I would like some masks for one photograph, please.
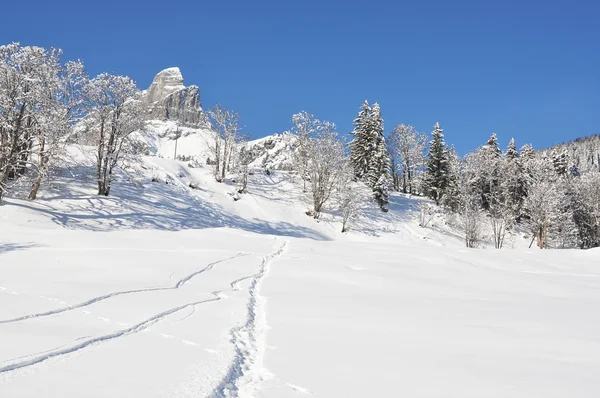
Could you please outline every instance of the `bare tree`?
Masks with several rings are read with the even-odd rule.
[[[239,115],[235,112],[216,104],[214,108],[209,110],[208,114],[212,127],[212,141],[209,146],[214,157],[214,175],[216,180],[220,182],[224,180],[229,169],[241,128],[239,121]]]
[[[309,168],[313,206],[313,215],[315,219],[319,218],[324,204],[330,199],[343,173],[345,161],[346,162],[343,145],[335,131],[335,124],[327,122],[320,122],[318,135],[310,140],[310,149]]]
[[[76,77],[83,75],[83,65],[79,62],[70,62],[63,66],[60,60],[63,51],[52,48],[48,50],[43,48],[30,46],[22,47],[16,42],[7,46],[0,46],[0,200],[7,189],[8,181],[17,179],[30,169],[36,172],[29,197],[32,200],[36,198],[39,187],[51,160],[56,153],[72,125],[76,99],[72,88],[80,82]]]
[[[364,203],[368,200],[366,196],[361,193],[360,183],[354,181],[355,177],[354,170],[347,158],[342,166],[340,178],[338,182],[337,192],[339,208],[342,216],[342,233],[347,232],[354,223],[355,223],[359,216]]]
[[[238,193],[245,193],[247,188],[249,171],[249,165],[251,161],[251,157],[248,148],[248,135],[244,134],[238,137],[235,154],[235,159],[234,166],[237,172],[237,181],[238,187],[237,189]]]
[[[38,158],[36,169],[36,175],[29,194],[29,200],[35,200],[43,178],[46,174],[51,161],[58,153],[72,129],[74,124],[81,117],[84,97],[82,92],[88,80],[83,64],[79,61],[73,61],[67,63],[64,67],[57,65],[56,71],[51,68],[47,70],[44,98],[48,101],[45,107],[38,112],[37,118],[39,125],[36,136],[36,144],[33,149]]]
[[[40,80],[37,74],[39,65],[43,64],[44,50],[38,47],[20,47],[18,43],[13,43],[5,46],[0,46],[0,202],[8,188],[8,181],[24,173],[27,161],[30,155],[35,123],[35,110],[39,99],[38,90],[40,86]]]
[[[313,115],[305,111],[302,111],[292,116],[292,120],[293,126],[292,131],[297,137],[295,145],[294,156],[293,160],[294,168],[303,180],[303,192],[307,192],[307,182],[310,173],[309,166],[310,162],[311,138],[317,134],[320,127],[320,121],[315,119]]]
[[[402,189],[404,193],[413,193],[415,175],[422,169],[425,161],[425,150],[427,146],[427,138],[425,134],[419,132],[411,125],[400,124],[396,126],[389,136],[389,145],[392,157],[394,160],[397,171],[393,172],[397,179],[396,185],[400,186],[400,178],[402,185]]]
[[[480,193],[476,184],[476,175],[472,169],[476,163],[477,156],[470,154],[460,164],[458,170],[456,207],[459,217],[460,226],[464,235],[466,247],[471,248],[476,248],[482,238],[483,216],[483,210],[481,207],[481,200]]]
[[[532,236],[530,247],[534,240],[539,248],[574,246],[576,237],[576,227],[574,223],[570,199],[567,193],[567,182],[555,173],[552,161],[544,156],[538,155],[527,160],[525,166],[527,170],[527,176],[526,197],[524,203],[524,208],[527,219],[526,224]]]
[[[89,129],[96,133],[97,139],[97,174],[98,194],[108,196],[110,192],[113,172],[119,161],[121,152],[132,132],[142,130],[144,125],[143,116],[143,107],[138,97],[139,91],[131,78],[103,73],[90,81],[86,88],[87,105],[89,112],[86,122]]]

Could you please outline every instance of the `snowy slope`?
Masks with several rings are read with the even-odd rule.
[[[388,214],[366,205],[360,224],[349,234],[341,234],[338,214],[330,208],[319,223],[304,214],[308,207],[297,182],[285,171],[264,172],[263,160],[254,165],[247,192],[239,201],[233,201],[234,182],[216,183],[207,164],[206,131],[178,128],[173,123],[155,122],[149,135],[142,136],[150,154],[117,175],[111,197],[95,196],[92,151],[84,147],[69,147],[69,157],[34,203],[10,197],[0,211],[0,397],[416,397],[598,397],[600,390],[597,374],[600,370],[600,251],[545,251],[524,249],[528,241],[516,236],[512,250],[465,250],[460,236],[437,217],[427,229],[417,226],[419,199],[393,195]],[[175,134],[179,134],[177,153],[194,160],[174,161]],[[272,158],[283,158],[284,151],[275,156],[282,139],[269,149]]]

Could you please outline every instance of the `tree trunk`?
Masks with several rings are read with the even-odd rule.
[[[408,180],[408,190],[411,195],[413,193],[412,186],[412,177],[411,168],[409,164],[407,168]]]
[[[44,135],[40,135],[39,141],[40,149],[40,160],[39,158],[40,163],[38,169],[37,176],[34,182],[33,182],[31,190],[28,199],[30,200],[34,200],[37,198],[37,194],[44,174],[46,170],[47,164],[49,160],[49,155],[44,154],[45,150],[45,140],[43,136]]]
[[[100,134],[98,143],[97,164],[97,175],[98,191],[98,195],[101,195],[103,191],[102,176],[101,169],[102,171],[102,164],[104,157],[104,131],[105,123],[102,119],[100,129]]]

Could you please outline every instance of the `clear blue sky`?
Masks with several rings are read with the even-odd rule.
[[[303,109],[337,124],[341,133],[349,132],[362,100],[379,101],[388,131],[397,123],[410,123],[428,133],[437,120],[445,130],[447,142],[454,143],[462,154],[485,142],[491,133],[496,131],[503,147],[513,135],[519,146],[527,142],[539,147],[599,132],[597,117],[600,109],[600,3],[596,1],[483,1],[324,1],[123,1],[28,1],[3,3],[0,42],[63,48],[66,59],[81,58],[91,75],[107,71],[131,76],[145,89],[158,71],[170,66],[180,66],[187,84],[199,84],[204,107],[219,103],[238,111],[246,128],[256,137],[289,129],[291,115]]]

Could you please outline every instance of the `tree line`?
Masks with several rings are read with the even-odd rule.
[[[436,124],[429,147],[420,191],[458,217],[468,247],[474,247],[482,240],[482,231],[486,224],[491,233],[494,246],[499,249],[503,247],[506,235],[508,231],[526,230],[531,237],[530,248],[534,242],[541,248],[590,248],[600,246],[600,172],[581,173],[572,163],[566,150],[536,151],[528,143],[518,150],[512,138],[504,152],[500,149],[496,134],[492,135],[485,144],[462,158],[458,157],[454,151],[445,144],[442,129]]]
[[[585,151],[577,151],[577,142],[555,147],[551,150],[535,151],[529,144],[517,149],[513,139],[502,152],[495,134],[481,147],[461,158],[445,143],[443,129],[436,122],[430,139],[411,125],[397,124],[386,135],[380,105],[364,101],[355,118],[349,142],[339,135],[333,123],[317,119],[306,111],[292,116],[292,129],[297,138],[293,149],[294,169],[301,178],[303,191],[310,194],[312,205],[311,216],[319,218],[324,208],[334,202],[343,218],[343,231],[347,230],[365,199],[360,193],[359,185],[369,187],[372,199],[385,213],[389,200],[390,189],[428,197],[459,219],[467,247],[477,246],[486,227],[492,231],[494,246],[501,249],[508,231],[527,230],[538,247],[574,247],[587,248],[600,246],[600,156],[597,136],[580,141]],[[134,81],[129,77],[103,73],[95,77],[89,77],[81,60],[62,61],[62,50],[12,44],[0,46],[0,202],[13,184],[26,174],[30,177],[29,199],[35,200],[41,185],[55,161],[61,157],[67,144],[75,141],[95,146],[97,190],[98,195],[110,195],[114,171],[125,153],[135,153],[136,145],[131,133],[144,130],[147,107]],[[211,155],[207,162],[213,165],[215,179],[222,182],[228,173],[235,172],[239,194],[246,190],[251,159],[237,113],[218,105],[204,113],[207,127],[212,134],[209,145]]]
[[[357,194],[356,183],[365,185],[372,190],[372,199],[386,212],[390,189],[410,194],[427,196],[438,206],[458,220],[458,227],[463,231],[466,246],[475,247],[481,243],[487,230],[495,248],[503,248],[508,233],[526,232],[531,238],[530,247],[535,243],[539,248],[590,248],[600,246],[600,172],[593,169],[582,174],[578,166],[580,159],[571,159],[572,145],[558,146],[550,150],[535,151],[531,145],[527,144],[518,149],[513,138],[503,152],[500,148],[496,134],[492,135],[483,146],[460,158],[453,147],[446,144],[443,130],[437,122],[434,126],[429,141],[426,134],[418,131],[411,125],[398,124],[385,135],[380,106],[376,103],[371,106],[366,100],[356,116],[350,142],[346,144],[334,133],[335,127],[332,123],[320,121],[307,112],[296,114],[292,119],[297,137],[294,168],[302,177],[304,191],[311,191],[313,202],[313,217],[318,218],[324,205],[333,197],[338,196],[336,203],[344,217],[343,230],[347,230],[349,221],[354,219],[360,207],[360,201],[369,200]],[[595,154],[586,155],[591,165],[596,161]]]

